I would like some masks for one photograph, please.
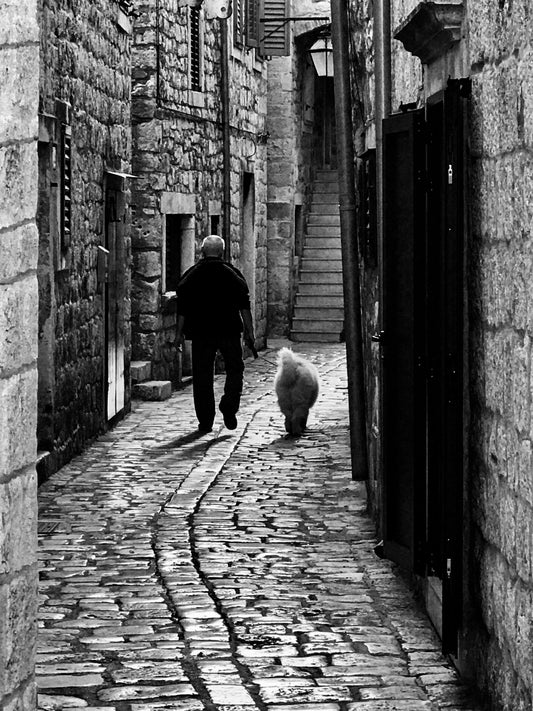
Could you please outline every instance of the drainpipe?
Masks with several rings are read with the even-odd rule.
[[[221,58],[221,100],[222,134],[223,172],[223,235],[225,242],[225,259],[231,262],[231,194],[230,131],[230,107],[229,84],[229,59],[228,36],[227,20],[220,18]]]
[[[382,127],[383,119],[390,115],[391,107],[391,41],[390,18],[390,0],[382,0],[374,4],[375,95],[376,166],[376,201],[377,221],[376,225],[379,273],[379,332],[383,331],[383,314],[382,309],[384,300],[383,287],[384,280],[383,267],[383,246],[384,236],[383,213],[384,202],[383,187],[383,131]],[[378,472],[383,472],[383,390],[381,386],[378,419],[380,436],[378,440],[376,468]],[[381,350],[379,361],[379,382],[383,384],[383,363]],[[385,523],[382,518],[380,530],[384,530]],[[381,506],[381,516],[384,517],[384,508]]]
[[[331,0],[331,24],[334,67],[334,79],[338,166],[339,198],[345,315],[345,331],[346,343],[352,476],[356,480],[368,479],[363,350],[361,305],[357,238],[356,203],[350,79],[349,68],[348,19],[346,0]]]
[[[391,81],[391,56],[390,33],[390,0],[382,0],[374,5],[375,14],[374,33],[375,63],[375,119],[376,141],[376,183],[377,205],[377,229],[379,260],[380,268],[383,263],[382,255],[383,247],[383,139],[382,122],[390,113]],[[383,284],[382,274],[380,274],[380,284]],[[382,304],[382,295],[379,300]]]

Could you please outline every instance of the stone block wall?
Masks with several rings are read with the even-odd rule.
[[[305,0],[292,3],[291,17],[312,17],[317,19],[290,22],[290,56],[271,57],[269,62],[267,123],[269,135],[268,162],[267,222],[268,226],[268,333],[273,336],[285,336],[289,335],[298,274],[299,239],[296,209],[300,210],[299,223],[303,225],[306,219],[316,167],[316,139],[314,106],[315,98],[313,86],[315,74],[307,55],[309,43],[304,36],[308,31],[327,23],[330,11],[330,0]]]
[[[51,0],[40,4],[39,22],[41,34],[40,106],[41,122],[48,121],[55,130],[40,147],[51,155],[50,142],[55,143],[58,161],[60,154],[59,136],[61,121],[70,123],[72,147],[71,164],[71,244],[53,248],[53,225],[49,224],[48,203],[53,204],[51,181],[41,161],[41,200],[44,212],[39,224],[42,249],[39,272],[41,290],[40,323],[43,350],[48,349],[47,361],[41,368],[40,378],[47,381],[48,397],[40,401],[42,448],[52,450],[47,468],[53,471],[75,454],[105,427],[107,390],[105,378],[106,344],[103,286],[97,279],[98,245],[105,246],[105,183],[107,170],[131,174],[130,90],[131,36],[119,24],[119,3],[115,0],[82,0],[74,5],[57,0]],[[122,293],[119,306],[124,342],[124,377],[126,410],[129,402],[130,318],[130,240],[127,217],[117,279]],[[58,102],[70,108],[68,118],[58,115]],[[126,205],[129,201],[127,180],[124,184]]]
[[[471,118],[471,236],[472,330],[471,334],[472,420],[472,467],[476,557],[480,614],[483,625],[476,656],[480,684],[489,691],[496,709],[531,709],[533,697],[532,625],[533,611],[533,488],[532,433],[533,243],[533,16],[528,1],[491,3],[484,1],[467,4],[472,85]]]
[[[531,659],[533,604],[533,549],[532,372],[533,190],[533,17],[528,0],[516,2],[482,0],[465,3],[464,43],[457,52],[473,82],[469,121],[468,203],[469,211],[468,261],[470,414],[469,481],[471,508],[465,515],[472,518],[471,555],[474,569],[469,571],[469,646],[461,651],[488,700],[488,708],[509,711],[531,709],[533,698],[533,664]],[[415,102],[421,105],[434,89],[433,75],[391,38],[391,110],[397,110],[400,103]],[[373,19],[358,3],[351,3],[352,48],[367,58],[362,92],[368,87],[371,102],[374,82],[371,50]],[[376,323],[378,302],[365,272],[363,291],[367,324]],[[391,33],[418,3],[413,0],[395,0],[391,5]]]
[[[34,675],[37,597],[37,564],[36,560],[37,522],[35,461],[36,457],[37,363],[37,232],[35,221],[37,198],[37,122],[39,57],[36,1],[32,0],[4,0],[0,5],[3,20],[0,30],[0,190],[3,199],[0,214],[0,375],[0,564],[0,707],[5,711],[25,711],[36,707]]]
[[[165,284],[164,270],[166,225],[169,215],[181,215],[188,228],[181,238],[190,242],[182,247],[182,272],[198,259],[201,240],[211,232],[213,221],[219,220],[218,232],[223,233],[223,142],[221,116],[220,20],[207,18],[201,12],[200,33],[202,38],[201,91],[191,91],[188,72],[188,9],[168,0],[159,3],[159,13],[153,3],[139,2],[134,32],[133,109],[134,171],[139,178],[134,182],[132,235],[134,254],[132,313],[133,358],[152,361],[152,376],[177,381],[179,372],[175,346],[175,314],[172,294]],[[266,90],[266,63],[256,60],[253,50],[233,49],[231,30],[229,35],[231,236],[231,261],[244,272],[251,288],[257,338],[264,341],[266,329],[266,149],[259,136],[265,132]],[[243,233],[243,182],[245,173],[253,174],[253,228]]]

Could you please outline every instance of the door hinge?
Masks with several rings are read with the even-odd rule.
[[[450,185],[454,184],[453,183],[454,172],[452,164],[449,164],[448,167],[447,176],[448,174],[448,184]]]

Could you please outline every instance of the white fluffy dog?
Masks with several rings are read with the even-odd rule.
[[[274,386],[280,409],[285,417],[285,428],[288,433],[294,435],[301,435],[306,426],[309,410],[315,404],[319,390],[319,376],[316,367],[304,358],[296,354],[290,348],[281,348],[278,353],[278,369],[274,381]]]

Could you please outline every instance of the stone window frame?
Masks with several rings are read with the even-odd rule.
[[[167,215],[178,215],[181,220],[181,232],[184,237],[181,244],[181,273],[194,264],[196,243],[196,214],[195,196],[191,194],[168,192],[162,194],[161,199],[162,230],[161,239],[161,287],[163,298],[163,304],[175,297],[175,292],[167,290],[166,278],[167,230]]]

